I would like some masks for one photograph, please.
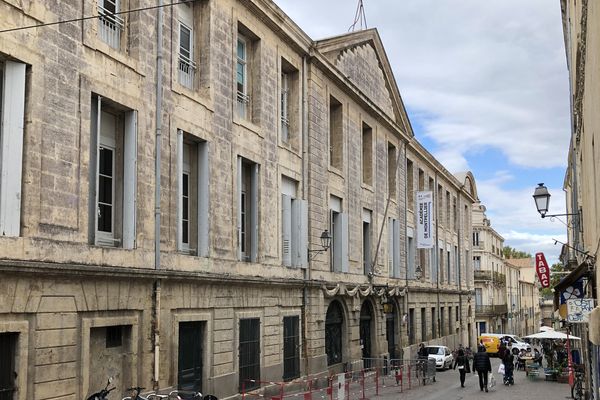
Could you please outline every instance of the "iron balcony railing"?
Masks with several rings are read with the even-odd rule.
[[[492,281],[497,284],[506,284],[506,279],[505,274],[500,273],[496,271],[482,270],[474,270],[474,281]]]
[[[507,314],[508,308],[506,304],[502,304],[500,305],[476,305],[475,310],[476,316],[491,316],[498,315]]]
[[[124,19],[120,18],[119,16],[99,5],[98,4],[99,24],[99,35],[103,41],[113,48],[118,49],[120,48],[120,41],[121,33],[124,28]]]
[[[179,80],[180,84],[190,89],[193,89],[195,72],[197,68],[196,63],[194,62],[188,57],[180,53],[179,56]]]

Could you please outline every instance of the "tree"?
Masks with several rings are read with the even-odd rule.
[[[521,251],[518,250],[509,246],[504,246],[503,251],[504,258],[509,259],[513,259],[532,258],[531,254]]]

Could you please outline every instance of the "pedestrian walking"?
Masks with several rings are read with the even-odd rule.
[[[458,367],[461,386],[462,388],[466,387],[464,385],[465,381],[466,373],[470,373],[469,362],[468,358],[465,354],[464,350],[460,349],[458,351],[458,355],[455,361],[454,368],[455,370]]]
[[[488,373],[492,372],[490,359],[488,355],[484,346],[480,346],[477,353],[474,355],[473,362],[473,372],[478,372],[480,390],[483,391],[488,392]]]

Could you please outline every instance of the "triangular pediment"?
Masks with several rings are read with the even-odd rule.
[[[320,40],[316,42],[316,48],[322,54],[349,80],[384,113],[401,127],[405,133],[414,136],[390,65],[381,40],[376,29],[369,29]]]

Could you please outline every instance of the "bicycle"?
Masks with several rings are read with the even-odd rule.
[[[169,395],[162,395],[155,393],[150,393],[145,396],[145,397],[141,395],[141,391],[145,389],[144,387],[138,387],[132,387],[127,389],[127,391],[131,392],[135,392],[133,396],[126,397],[121,400],[165,400],[169,398]]]
[[[575,371],[575,380],[573,385],[571,388],[571,397],[575,400],[585,400],[585,392],[583,387],[584,371],[578,368]]]

